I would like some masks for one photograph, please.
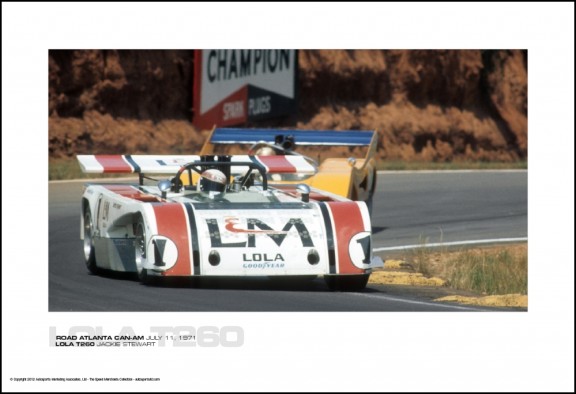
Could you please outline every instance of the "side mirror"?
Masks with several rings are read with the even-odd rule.
[[[172,185],[171,181],[167,180],[162,180],[158,182],[158,187],[161,192],[161,195],[164,200],[166,197],[167,191],[171,189]]]
[[[297,187],[297,191],[301,194],[301,198],[302,202],[309,202],[310,187],[308,185],[304,184],[299,184]]]
[[[242,184],[243,180],[242,176],[236,176],[233,180],[232,185],[231,183],[230,191],[235,192],[240,192],[242,189]]]

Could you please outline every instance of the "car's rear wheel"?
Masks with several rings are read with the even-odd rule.
[[[335,291],[350,292],[359,291],[363,290],[366,286],[369,278],[369,274],[364,274],[360,275],[328,275],[323,277],[325,281],[330,290]]]
[[[147,269],[143,268],[144,264],[146,260],[146,235],[145,226],[142,217],[139,218],[135,225],[134,230],[135,240],[134,238],[135,261],[137,273],[138,277],[141,282],[145,284],[149,283],[150,278],[148,274]]]
[[[94,229],[90,211],[89,207],[85,207],[84,212],[84,242],[83,247],[85,263],[87,268],[91,273],[96,274],[98,270],[96,264],[94,242]]]
[[[369,192],[369,196],[366,202],[370,217],[372,216],[373,208],[373,200],[376,188],[377,176],[377,172],[375,169],[372,174],[373,179],[370,191]]]

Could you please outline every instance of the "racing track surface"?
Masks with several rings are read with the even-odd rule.
[[[143,286],[130,275],[95,276],[88,273],[83,263],[82,246],[79,236],[80,200],[83,182],[50,182],[49,187],[49,311],[331,311],[473,311],[494,309],[436,303],[426,298],[395,294],[393,287],[370,284],[362,293],[335,293],[328,290],[321,278],[305,283],[273,283],[263,279],[213,280],[199,284],[188,280],[172,282],[161,286]],[[480,172],[451,172],[379,173],[372,220],[374,237],[373,249],[428,243],[507,238],[527,238],[527,171],[492,171]],[[377,253],[384,258],[398,252]]]

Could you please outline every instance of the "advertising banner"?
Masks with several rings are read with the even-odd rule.
[[[209,129],[215,126],[239,125],[249,121],[271,118],[290,114],[296,112],[297,50],[274,49],[268,50],[261,49],[249,50],[237,49],[233,50],[213,49],[195,51],[193,98],[194,115],[193,122],[196,127],[203,129]]]

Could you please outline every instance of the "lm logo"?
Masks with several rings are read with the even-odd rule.
[[[307,228],[301,219],[297,218],[292,218],[285,224],[281,230],[276,230],[272,228],[267,224],[258,219],[252,218],[247,219],[246,228],[240,227],[239,218],[233,217],[228,217],[225,221],[225,231],[238,234],[246,234],[247,238],[246,241],[226,243],[222,241],[220,229],[217,219],[205,219],[209,230],[212,247],[248,247],[252,248],[256,247],[256,234],[266,235],[274,241],[276,245],[280,247],[293,227],[297,230],[303,247],[314,247],[313,241]]]

